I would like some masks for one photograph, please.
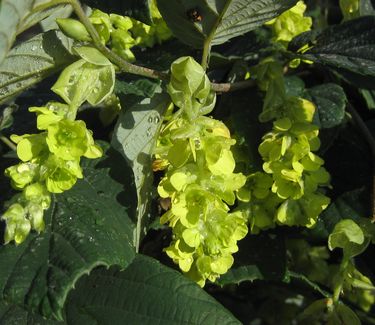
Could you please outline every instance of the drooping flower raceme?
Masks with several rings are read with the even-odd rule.
[[[65,99],[67,103],[51,102],[42,107],[32,107],[28,110],[37,114],[37,128],[43,132],[36,134],[14,135],[10,137],[17,145],[17,154],[21,162],[16,165],[8,167],[5,171],[6,176],[10,177],[12,186],[23,192],[14,198],[13,202],[1,218],[6,221],[5,242],[7,243],[13,240],[18,244],[23,242],[32,229],[41,232],[45,227],[43,217],[44,210],[49,208],[51,201],[51,193],[61,193],[72,188],[78,179],[83,177],[80,161],[81,157],[94,159],[102,156],[102,150],[94,141],[91,131],[87,129],[84,121],[75,120],[78,106],[87,100],[94,104],[103,99],[94,96],[93,88],[99,87],[98,91],[104,99],[113,88],[114,69],[107,59],[94,49],[88,48],[82,48],[78,51],[84,57],[89,60],[79,66],[84,70],[89,64],[94,79],[101,82],[83,81],[79,78],[70,78],[72,76],[82,75],[82,71],[73,70],[71,65],[63,72],[53,88]],[[98,65],[92,64],[96,60]]]
[[[156,152],[159,166],[168,166],[166,174],[158,186],[159,195],[163,198],[171,198],[171,209],[161,217],[161,223],[167,223],[173,230],[173,240],[166,252],[180,268],[184,272],[203,287],[206,280],[214,281],[221,275],[227,272],[233,263],[232,254],[238,250],[237,241],[245,237],[247,233],[246,217],[240,212],[230,212],[230,206],[234,204],[237,193],[246,182],[246,177],[240,173],[235,173],[235,162],[231,149],[235,142],[231,137],[228,128],[221,122],[209,117],[203,116],[212,110],[215,102],[215,95],[210,88],[210,83],[202,67],[190,57],[182,57],[174,62],[171,68],[172,74],[168,91],[175,105],[180,108],[178,115],[165,125],[159,137]]]
[[[271,131],[262,137],[262,142],[259,146],[259,152],[263,160],[263,170],[249,176],[247,185],[253,198],[246,209],[249,216],[252,232],[257,232],[262,229],[273,227],[277,224],[292,226],[303,226],[310,227],[314,226],[320,213],[328,206],[330,199],[322,193],[321,188],[329,185],[330,176],[323,166],[324,162],[315,152],[320,148],[319,131],[318,126],[312,123],[316,108],[314,104],[306,99],[287,95],[285,88],[282,67],[277,61],[269,59],[260,63],[258,67],[260,81],[259,86],[266,94],[263,110],[260,116],[261,121],[273,121],[273,127]],[[274,100],[267,100],[270,93]]]

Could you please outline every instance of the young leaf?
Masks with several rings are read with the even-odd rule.
[[[7,261],[2,263],[0,270],[0,297],[13,304],[23,305],[27,309],[42,314],[44,317],[62,319],[62,310],[66,297],[76,282],[83,274],[88,273],[95,267],[99,265],[111,266],[118,265],[124,268],[131,262],[134,256],[133,237],[133,224],[127,215],[124,205],[124,199],[123,184],[129,184],[126,173],[122,167],[124,162],[118,153],[112,152],[100,160],[84,162],[84,169],[85,179],[77,182],[73,189],[57,196],[53,201],[50,208],[45,214],[46,230],[39,235],[35,234],[30,234],[26,241],[18,246],[9,245],[0,247],[0,261]],[[130,194],[130,188],[126,196]]]
[[[152,194],[152,185],[153,177],[151,157],[153,153],[157,134],[163,119],[163,115],[169,103],[169,98],[167,94],[163,93],[161,88],[158,86],[153,97],[144,99],[122,112],[118,120],[112,140],[112,145],[124,156],[134,173],[138,199],[136,217],[137,222],[136,245],[138,249],[141,238],[145,233],[144,228],[150,220],[148,214],[149,205]]]
[[[4,0],[1,2],[0,13],[0,63],[3,61],[14,42],[17,35],[24,31],[36,23],[47,17],[59,8],[67,6],[66,4],[62,5],[52,5],[51,7],[44,10],[38,10],[39,6],[54,2],[51,0],[44,0],[40,1],[32,0]]]
[[[349,219],[345,219],[337,223],[333,231],[330,235],[328,239],[328,246],[330,250],[337,248],[343,248],[344,253],[347,257],[351,257],[357,255],[363,251],[366,246],[365,236],[362,230],[353,220]]]
[[[339,125],[343,122],[345,115],[345,110],[347,99],[344,90],[339,86],[332,83],[322,84],[323,85],[316,86],[307,90],[307,94],[311,96],[312,100],[317,108],[314,118],[314,122],[318,124],[322,128],[331,128]]]
[[[165,325],[182,324],[213,324],[228,325],[241,324],[229,312],[203,290],[181,274],[161,264],[157,260],[139,254],[125,271],[121,271],[116,267],[109,270],[99,269],[95,271],[88,277],[83,278],[77,285],[77,289],[72,292],[67,307],[67,323],[72,324],[88,324],[94,322],[100,324],[141,324],[146,325],[161,324]]]
[[[212,45],[222,44],[232,38],[246,33],[260,26],[264,23],[272,19],[291,7],[296,4],[297,0],[211,0],[204,0],[197,3],[187,0],[158,0],[158,7],[168,26],[176,36],[183,42],[200,49],[208,38],[212,40]]]
[[[61,32],[50,31],[45,33],[37,35],[29,40],[21,43],[10,51],[7,57],[0,66],[0,104],[5,102],[14,96],[42,80],[49,75],[73,61],[74,57],[70,54],[71,40],[64,36]]]
[[[51,89],[69,104],[75,107],[81,106],[86,100],[93,106],[97,105],[107,98],[112,93],[115,82],[115,70],[113,65],[95,49],[87,47],[83,47],[75,50],[84,58],[77,61],[65,68],[56,82]]]

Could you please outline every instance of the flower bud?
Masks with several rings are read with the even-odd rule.
[[[84,25],[79,21],[74,19],[68,18],[58,18],[60,19],[56,19],[56,22],[63,33],[67,36],[76,40],[81,41],[91,41],[91,38]]]

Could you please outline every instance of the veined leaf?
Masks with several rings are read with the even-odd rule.
[[[318,37],[315,32],[311,32],[303,34],[299,37],[297,36],[290,45],[290,49],[297,51],[308,42],[311,45],[309,49],[299,56],[303,58],[329,67],[345,75],[343,76],[349,80],[355,77],[370,77],[373,84],[375,76],[375,16],[367,16],[348,21],[339,25],[331,26],[324,30]],[[355,78],[355,83],[359,80]]]
[[[307,90],[307,94],[311,96],[312,100],[317,107],[314,118],[314,122],[321,128],[331,128],[339,125],[343,122],[345,115],[345,110],[347,99],[344,90],[339,86],[332,83],[328,83],[316,86]]]
[[[35,324],[42,325],[62,325],[66,323],[53,320],[45,320],[42,316],[28,312],[20,307],[15,305],[7,305],[4,301],[0,301],[0,323],[8,325],[17,325],[24,324],[31,325]]]
[[[157,0],[158,7],[168,26],[176,36],[183,42],[198,48],[202,47],[205,40],[212,37],[212,45],[222,44],[232,38],[246,33],[258,27],[279,15],[284,11],[296,4],[297,0],[203,0],[199,1],[183,0]]]
[[[109,0],[105,1],[99,0],[81,0],[81,2],[90,6],[90,7],[99,9],[106,12],[116,13],[116,14],[129,16],[136,19],[148,24],[152,24],[152,19],[150,10],[151,0],[128,0],[124,1],[114,0]]]
[[[57,9],[68,6],[69,5],[53,5],[53,0],[2,0],[0,10],[0,64],[3,60],[12,46],[17,35],[24,31],[36,23],[37,23],[50,15]],[[47,5],[51,2],[51,6]]]
[[[45,33],[37,35],[29,40],[22,43],[10,51],[6,58],[0,66],[0,104],[6,102],[7,100],[40,81],[50,74],[72,62],[74,58],[69,52],[72,44],[70,39],[59,32],[53,31],[49,31]]]
[[[202,289],[181,274],[161,264],[157,261],[149,257],[138,255],[127,269],[123,271],[113,268],[109,270],[100,269],[96,270],[88,277],[83,278],[69,297],[69,302],[67,306],[67,323],[72,324],[137,324],[148,325],[161,324],[165,325],[184,324],[204,325],[211,324],[229,325],[240,324],[228,311]]]
[[[62,319],[62,309],[69,291],[74,287],[75,283],[83,274],[88,273],[95,267],[99,265],[111,266],[118,265],[124,268],[131,263],[134,256],[133,239],[133,225],[127,214],[126,209],[123,205],[124,189],[122,184],[127,184],[122,166],[124,162],[120,154],[112,153],[100,160],[85,162],[84,174],[85,178],[77,183],[71,190],[55,197],[50,209],[45,213],[46,230],[39,235],[34,233],[29,235],[26,241],[18,246],[9,245],[0,247],[0,298],[12,304],[24,305],[25,308],[49,318]]]
[[[153,97],[144,99],[129,108],[125,108],[120,115],[112,140],[112,144],[126,159],[133,170],[137,192],[138,200],[136,216],[137,222],[136,245],[138,249],[141,238],[145,233],[144,228],[150,220],[148,214],[149,204],[152,197],[152,186],[153,176],[152,165],[152,156],[157,134],[163,119],[163,115],[170,101],[169,97],[166,93],[162,93],[162,89],[158,86]]]

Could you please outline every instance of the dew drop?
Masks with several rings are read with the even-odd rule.
[[[159,123],[160,119],[157,115],[155,118],[154,116],[154,123],[157,124]]]
[[[153,118],[151,116],[148,118],[148,122],[151,123],[153,122]]]
[[[37,46],[36,45],[32,45],[31,50],[31,51],[35,51],[37,48]]]

